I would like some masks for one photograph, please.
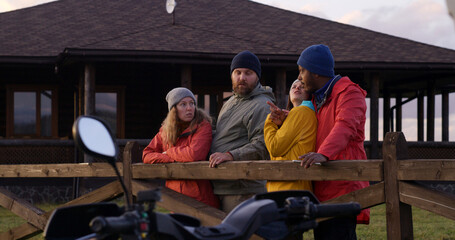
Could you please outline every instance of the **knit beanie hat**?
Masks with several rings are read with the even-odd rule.
[[[253,70],[257,75],[260,80],[261,76],[261,65],[259,60],[257,56],[251,52],[247,50],[246,50],[237,54],[232,60],[230,68],[231,75],[235,68],[247,68]]]
[[[313,45],[303,50],[297,62],[297,64],[306,69],[310,72],[313,73],[328,77],[334,77],[334,60],[331,52],[329,48],[325,45],[320,44],[318,45]]]
[[[196,104],[196,100],[195,97],[192,92],[188,89],[183,87],[179,87],[171,90],[166,96],[166,100],[168,103],[168,110],[170,111],[172,107],[182,100],[183,98],[187,97],[191,97],[194,101]]]

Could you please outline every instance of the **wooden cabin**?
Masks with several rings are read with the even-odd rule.
[[[410,158],[419,158],[422,148],[429,157],[453,158],[455,154],[453,144],[448,143],[449,101],[448,94],[455,90],[455,51],[384,34],[361,28],[289,11],[246,0],[180,0],[172,14],[167,14],[164,1],[152,0],[61,0],[0,14],[0,164],[63,162],[78,161],[71,139],[72,122],[80,115],[91,114],[103,117],[110,125],[121,143],[129,139],[138,139],[145,143],[156,134],[167,112],[165,96],[173,87],[184,86],[190,88],[198,97],[198,104],[216,117],[226,96],[231,94],[229,67],[232,58],[240,51],[249,50],[258,56],[262,64],[262,84],[273,88],[279,106],[285,106],[289,87],[298,75],[296,62],[301,51],[310,45],[322,43],[329,46],[334,56],[336,74],[346,75],[367,90],[370,104],[370,141],[365,143],[369,158],[380,158],[379,125],[379,98],[384,100],[384,132],[401,131],[401,107],[405,99],[418,98],[418,141],[414,153],[410,147]],[[438,93],[442,95],[442,140],[446,143],[434,143],[435,119],[435,97]],[[426,119],[427,139],[424,139],[424,115]],[[424,112],[424,97],[427,97],[427,113]],[[397,106],[390,106],[391,99],[395,99]],[[389,123],[393,112],[394,125]]]

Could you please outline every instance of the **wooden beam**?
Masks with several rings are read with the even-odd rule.
[[[306,170],[297,163],[290,161],[243,161],[227,162],[220,165],[216,168],[209,168],[207,161],[187,163],[157,164],[147,164],[137,163],[132,166],[134,179],[150,179],[154,178],[169,179],[217,179],[230,180],[234,179],[283,180],[349,180],[372,181],[383,181],[382,160],[342,160],[340,161],[330,161],[319,166],[315,165]],[[76,177],[116,177],[115,173],[111,166],[107,163],[73,163],[71,164],[52,164],[0,165],[0,177],[57,177],[61,178]],[[117,163],[120,172],[123,171],[122,163]]]
[[[3,240],[10,240],[21,239],[30,238],[37,235],[43,231],[29,223],[25,223],[17,227],[13,228],[12,228],[7,231],[0,233],[0,239]]]
[[[220,165],[216,168],[209,168],[206,161],[187,163],[157,164],[133,164],[133,178],[138,179],[156,178],[167,179],[242,179],[283,180],[351,180],[376,181],[382,181],[382,160],[342,160],[340,161],[331,161],[320,166],[315,165],[308,169],[304,169],[297,163],[289,161],[243,161],[227,162]],[[52,164],[0,165],[0,177],[60,177],[64,178],[69,177],[116,177],[115,173],[111,166],[107,163],[78,163],[76,164]],[[120,172],[124,171],[122,163],[117,163]]]
[[[352,202],[357,202],[361,205],[362,209],[373,207],[377,205],[383,204],[385,201],[384,186],[384,182],[380,182],[370,186],[341,196],[324,202],[322,203],[338,203],[349,202],[354,201]]]
[[[438,181],[455,181],[455,160],[443,159],[424,159],[420,160],[414,160],[398,161],[397,170],[397,180],[418,180],[425,181],[423,180]]]
[[[419,208],[432,212],[450,219],[455,220],[455,196],[449,194],[434,190],[413,183],[399,182],[400,194],[400,201]]]
[[[345,180],[368,181],[383,181],[382,160],[342,160],[340,161],[330,161],[319,166],[314,164],[311,168],[306,169],[300,166],[300,163],[296,163],[291,161],[238,161],[226,162],[220,165],[216,168],[210,168],[207,161],[187,163],[157,164],[133,164],[133,175],[135,179],[150,179],[154,178],[165,179],[219,179],[226,180],[239,179],[262,180]]]
[[[60,178],[75,177],[117,177],[112,167],[107,163],[70,163],[68,164],[22,164],[0,165],[0,177],[6,177],[10,178],[19,177],[27,178],[32,177],[56,177]],[[120,173],[123,169],[122,163],[117,163],[117,168],[118,166]]]
[[[320,166],[315,165],[308,169],[301,168],[299,164],[289,161],[240,161],[223,163],[216,168],[209,168],[206,161],[187,163],[157,164],[146,164],[138,163],[132,165],[133,179],[222,179],[226,180],[239,179],[284,180],[346,180],[383,181],[382,160],[341,160],[339,161],[331,161]],[[77,164],[50,164],[0,165],[0,177],[10,178],[19,177],[27,178],[32,177],[57,177],[61,178],[74,177],[112,177],[116,176],[110,165],[106,163],[79,163]],[[414,160],[398,161],[397,170],[397,180],[430,180],[455,181],[455,160],[449,159],[412,159]],[[124,171],[122,163],[117,163],[120,172]]]
[[[189,215],[197,218],[201,221],[202,225],[209,226],[213,226],[221,223],[222,220],[226,217],[226,213],[220,210],[207,205],[192,198],[182,194],[176,192],[167,188],[162,188],[161,193],[162,201],[158,202],[157,201],[157,205],[166,209],[172,211]],[[144,191],[154,189],[158,187],[158,185],[142,181],[134,180],[133,183],[133,194],[136,195],[140,191]]]
[[[60,206],[60,207],[64,206],[68,206],[82,204],[96,203],[99,202],[111,200],[123,194],[123,190],[119,182],[118,181],[114,181],[110,183],[105,185],[78,198],[68,202]]]
[[[64,204],[59,207],[81,204],[86,204],[104,201],[110,200],[115,198],[123,193],[121,186],[117,180],[113,182],[108,184],[91,192],[71,201]],[[36,227],[29,223],[25,223],[17,227],[13,228],[6,232],[0,233],[0,239],[20,239],[32,236],[38,234],[42,229]],[[53,211],[53,209],[43,214],[47,221]]]
[[[404,159],[408,159],[407,144],[402,132],[393,132],[391,133],[387,133],[383,143],[384,173],[384,182],[386,209],[387,231],[387,235],[388,239],[413,239],[412,214],[411,206],[400,202],[397,176],[398,160]]]
[[[47,217],[43,217],[44,211],[34,206],[28,202],[24,200],[19,198],[14,194],[10,192],[4,188],[0,188],[0,205],[30,223],[34,226],[42,230],[44,229],[47,221]]]

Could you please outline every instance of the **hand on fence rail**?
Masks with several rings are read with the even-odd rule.
[[[303,167],[307,168],[311,167],[314,164],[318,164],[318,165],[324,162],[328,162],[328,158],[320,153],[310,152],[298,157],[301,159],[301,166],[305,166]]]

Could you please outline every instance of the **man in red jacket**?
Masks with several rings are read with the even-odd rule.
[[[366,104],[365,99],[366,91],[346,77],[334,74],[334,59],[328,47],[321,44],[308,47],[302,52],[298,60],[299,74],[298,78],[304,85],[304,89],[313,94],[312,100],[315,107],[318,123],[316,146],[316,152],[311,152],[299,157],[302,161],[301,165],[307,168],[315,164],[335,160],[351,160],[366,159],[364,147],[364,128],[366,117]],[[357,223],[369,224],[369,209],[364,209],[357,217],[337,218],[326,221],[320,222],[318,227],[314,230],[315,239],[357,239],[355,229]],[[322,202],[368,186],[369,182],[357,181],[314,181],[313,189],[317,198]]]

